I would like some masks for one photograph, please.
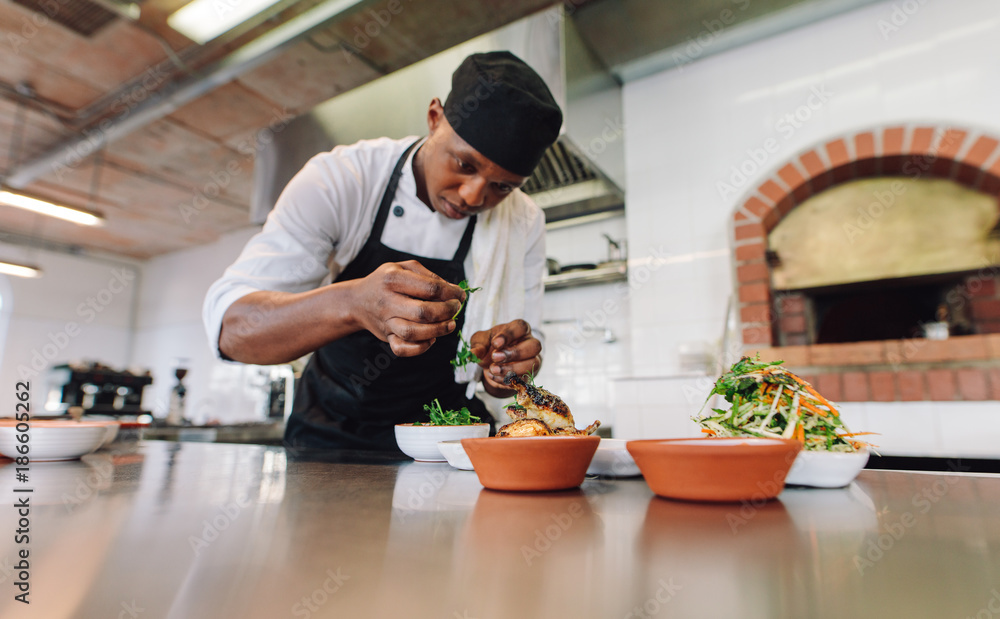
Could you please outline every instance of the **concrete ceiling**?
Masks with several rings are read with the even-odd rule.
[[[81,143],[67,165],[48,166],[18,190],[60,203],[103,213],[107,223],[91,229],[0,205],[0,241],[99,251],[142,259],[206,243],[248,224],[254,153],[263,128],[285,121],[336,95],[551,5],[551,0],[481,0],[476,2],[441,0],[366,0],[287,46],[269,60],[97,149]],[[90,36],[84,36],[12,0],[0,0],[0,40],[9,43],[0,50],[0,178],[7,178],[73,139],[107,135],[104,129],[150,106],[150,101],[177,86],[209,73],[229,54],[317,5],[317,1],[279,4],[274,15],[200,47],[166,27],[165,17],[184,0],[146,0],[138,22],[118,17]],[[712,0],[695,3],[678,0],[567,0],[564,5],[593,51],[622,79],[652,70],[648,60],[704,34],[710,23],[732,13],[729,30],[798,5],[849,8],[861,0],[834,3],[811,0]],[[376,16],[394,8],[391,20],[382,25]],[[665,56],[656,66],[669,66],[672,58]],[[358,36],[367,29],[376,36]]]

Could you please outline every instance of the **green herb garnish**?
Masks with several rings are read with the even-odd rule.
[[[453,367],[460,368],[464,368],[469,362],[477,364],[481,361],[471,350],[469,342],[462,337],[462,332],[459,331],[458,336],[460,341],[460,345],[456,354],[456,358],[451,360],[450,363]]]
[[[471,293],[481,290],[482,287],[470,288],[467,280],[462,280],[458,285],[462,290],[467,293],[466,300],[461,303],[459,308],[453,316],[452,320],[456,319],[461,312]]]
[[[461,329],[458,334],[460,345],[456,354],[456,358],[450,361],[452,366],[458,368],[464,368],[471,362],[477,364],[481,361],[471,350],[470,344],[462,335]],[[470,288],[467,280],[462,280],[458,285],[467,294],[466,301],[472,293],[481,289],[481,287],[474,288]],[[455,320],[464,307],[465,303],[464,301],[451,320]]]
[[[438,399],[435,399],[432,404],[424,404],[423,409],[429,413],[430,421],[429,425],[442,426],[468,425],[480,422],[480,417],[471,414],[467,407],[463,407],[459,410],[443,410]],[[420,422],[416,422],[412,425],[424,425]]]

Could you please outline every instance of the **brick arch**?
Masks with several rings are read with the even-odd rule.
[[[901,176],[949,179],[972,189],[992,195],[1000,195],[1000,140],[973,130],[950,127],[916,126],[894,126],[864,131],[834,139],[793,157],[746,195],[733,214],[732,240],[738,304],[744,345],[768,347],[776,343],[772,326],[776,320],[774,295],[770,283],[770,270],[766,262],[767,236],[790,211],[810,197],[841,183],[877,176]]]

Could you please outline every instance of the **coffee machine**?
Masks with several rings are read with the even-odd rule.
[[[51,368],[47,376],[48,390],[45,407],[47,414],[63,414],[71,407],[81,407],[85,414],[120,415],[135,415],[147,413],[141,406],[143,391],[153,380],[150,372],[134,373],[127,370],[119,371],[97,362],[56,365]]]

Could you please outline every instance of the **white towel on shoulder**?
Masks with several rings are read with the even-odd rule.
[[[471,248],[473,272],[467,279],[470,288],[481,287],[482,289],[468,296],[462,335],[467,342],[474,333],[524,317],[525,308],[525,278],[524,263],[528,233],[534,217],[540,216],[535,205],[518,190],[496,207],[478,216]],[[455,380],[459,383],[468,382],[467,397],[472,398],[482,374],[482,368],[470,362],[465,368],[455,368]]]

